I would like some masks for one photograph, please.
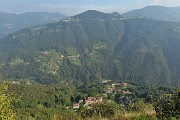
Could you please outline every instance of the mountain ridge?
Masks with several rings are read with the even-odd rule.
[[[12,13],[5,13],[1,12],[0,15],[0,38],[4,37],[9,34],[17,31],[24,28],[36,25],[43,24],[57,20],[63,19],[67,17],[66,16],[59,13],[55,13],[41,12],[30,12],[18,14]]]
[[[176,22],[180,22],[180,6],[176,7],[168,7],[162,6],[154,5],[152,6],[148,6],[141,9],[136,9],[123,14],[121,15],[126,16],[133,16],[142,17],[146,17],[159,20],[169,21]]]
[[[56,22],[32,28],[27,28],[12,34],[3,39],[0,40],[1,57],[0,62],[0,71],[1,77],[8,79],[32,79],[41,83],[46,84],[55,83],[63,79],[77,79],[84,82],[101,79],[124,80],[128,80],[141,83],[149,83],[169,85],[177,85],[180,71],[179,60],[180,62],[180,56],[173,51],[180,51],[180,45],[179,41],[180,35],[180,23],[169,22],[143,18],[125,17],[97,12],[92,16],[91,11],[89,11],[82,14],[75,16]],[[86,16],[88,17],[81,17]]]

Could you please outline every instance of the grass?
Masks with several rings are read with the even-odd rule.
[[[77,60],[72,60],[74,61],[71,61],[74,65],[81,66],[81,62]]]
[[[93,44],[93,49],[97,50],[100,49],[106,49],[107,48],[107,44],[104,42],[97,42],[99,43]]]
[[[62,64],[63,58],[61,56],[63,55],[60,53],[56,52],[56,50],[52,50],[54,49],[50,50],[47,51],[43,52],[42,52],[37,56],[36,61],[36,62],[40,64],[39,70],[40,68],[40,70],[45,72],[48,73],[56,74]]]
[[[77,56],[79,54],[77,50],[74,46],[70,46],[70,47],[65,48],[66,53],[67,51],[68,56]]]
[[[11,61],[11,65],[14,65],[12,66],[20,64],[24,62],[23,59],[18,59],[20,58],[16,59],[15,59]]]

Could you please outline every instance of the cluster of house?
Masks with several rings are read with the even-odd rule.
[[[79,61],[78,57],[79,59],[80,55],[74,56],[76,55],[72,56],[74,55],[70,56],[67,56],[67,58],[69,58],[71,60],[77,60],[78,58],[78,61]]]
[[[65,22],[72,22],[81,21],[78,19],[68,18],[61,21]]]
[[[131,92],[127,89],[127,87],[129,84],[125,82],[119,83],[111,83],[111,81],[110,80],[107,80],[102,82],[104,84],[106,84],[106,89],[104,91],[103,97],[104,95],[105,97],[109,94],[107,93],[116,94],[120,94],[118,93],[125,95],[129,95],[133,93]],[[74,104],[73,105],[73,109],[75,109],[75,110],[79,108],[80,108],[81,104],[82,106],[86,106],[88,110],[89,109],[93,109],[94,105],[97,103],[102,101],[102,97],[88,97],[87,99],[83,100],[79,100],[79,102]]]
[[[115,83],[107,84],[106,86],[105,93],[102,95],[107,96],[107,94],[112,93],[119,93],[126,94],[130,94],[132,93],[128,90],[122,88],[126,88],[128,85],[128,83],[124,82],[120,83]],[[108,83],[111,81],[105,80],[107,81],[103,81],[102,83]]]
[[[77,55],[68,55],[67,58],[72,61],[78,60],[79,62],[80,55],[79,54]],[[65,56],[63,55],[64,54],[60,55],[60,57],[58,61],[59,64],[62,60],[63,60]],[[44,54],[42,55],[46,55],[46,56],[51,54],[51,52],[45,51],[40,53]],[[37,61],[39,62],[42,61],[38,59]]]
[[[88,110],[89,109],[93,109],[94,105],[99,102],[102,102],[103,98],[102,100],[102,97],[88,97],[87,99],[83,100],[79,100],[79,102],[74,104],[73,105],[73,109],[77,109],[80,108],[81,105],[86,106]]]
[[[29,80],[24,82],[16,81],[9,81],[13,84],[19,84],[23,83],[24,84],[31,85],[32,84]]]

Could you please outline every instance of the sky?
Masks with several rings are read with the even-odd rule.
[[[87,10],[96,10],[107,13],[115,12],[124,13],[131,10],[135,9],[139,9],[150,5],[158,5],[162,6],[175,7],[180,6],[180,0],[0,0],[0,12],[15,13],[34,12],[57,12],[70,16],[81,13]]]

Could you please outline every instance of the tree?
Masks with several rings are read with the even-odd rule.
[[[13,120],[15,116],[15,113],[12,109],[13,105],[12,107],[13,103],[18,99],[16,99],[16,95],[13,93],[8,92],[8,87],[10,83],[8,82],[4,82],[0,84],[0,120]]]
[[[118,108],[117,104],[113,102],[108,102],[110,103],[106,102],[103,102],[95,104],[94,109],[93,107],[94,112],[97,116],[105,118],[106,117],[111,117],[115,115],[118,110]]]
[[[157,117],[162,118],[169,118],[174,117],[178,119],[180,118],[180,105],[179,107],[180,103],[180,90],[177,90],[176,92],[172,94],[166,95],[160,98],[154,105],[157,116]]]

